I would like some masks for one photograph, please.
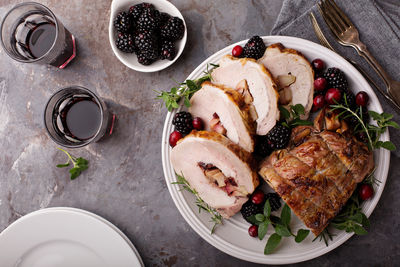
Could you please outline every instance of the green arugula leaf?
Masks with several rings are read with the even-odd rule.
[[[281,240],[282,237],[279,235],[275,233],[269,237],[269,238],[265,247],[264,252],[265,255],[271,254],[279,244]]]
[[[284,207],[282,208],[281,215],[281,220],[283,224],[283,225],[288,226],[290,222],[291,218],[291,211],[288,205],[285,203]]]
[[[295,242],[298,243],[302,242],[308,235],[310,231],[308,230],[303,229],[299,229],[295,238]]]
[[[269,224],[269,221],[265,221],[261,223],[260,224],[258,227],[258,236],[261,241],[265,236],[267,232]]]

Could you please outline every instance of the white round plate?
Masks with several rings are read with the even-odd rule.
[[[33,212],[15,221],[0,234],[0,266],[9,267],[65,267],[73,266],[77,267],[136,266],[144,266],[139,254],[127,237],[117,228],[109,222],[95,214],[82,210],[71,208],[48,208]]]
[[[142,72],[154,72],[159,71],[166,68],[174,63],[179,57],[182,53],[184,49],[187,39],[187,29],[185,21],[181,13],[173,4],[166,0],[113,0],[111,6],[110,18],[109,27],[109,39],[112,49],[114,53],[120,61],[128,67],[134,70]],[[174,17],[178,17],[183,20],[184,25],[185,29],[184,35],[182,39],[175,42],[176,49],[177,49],[175,58],[171,61],[172,60],[158,60],[151,64],[146,66],[141,64],[138,62],[136,54],[132,53],[125,53],[121,51],[117,48],[115,43],[117,34],[113,25],[115,19],[119,12],[123,11],[128,12],[130,7],[143,2],[149,3],[153,4],[155,8],[161,12],[165,12]]]
[[[210,221],[210,215],[204,212],[199,213],[196,205],[194,196],[185,191],[180,191],[178,185],[170,184],[176,180],[174,170],[169,158],[171,149],[168,142],[169,135],[173,130],[172,120],[175,113],[180,110],[176,110],[167,114],[163,130],[162,143],[162,159],[164,174],[169,191],[177,208],[188,223],[202,238],[220,250],[232,256],[251,262],[267,264],[289,264],[309,260],[324,254],[344,243],[352,234],[332,229],[332,233],[336,235],[327,247],[324,242],[312,241],[314,237],[311,233],[302,243],[298,244],[294,242],[293,238],[283,238],[281,243],[272,255],[263,255],[267,237],[272,233],[271,229],[265,238],[261,241],[248,235],[248,224],[239,213],[228,220],[224,220],[224,224],[217,227],[214,234],[210,234],[213,225]],[[374,92],[362,75],[342,57],[328,49],[310,41],[294,37],[278,36],[264,36],[264,42],[268,45],[279,42],[285,46],[300,51],[310,60],[317,58],[324,60],[328,67],[337,67],[344,71],[348,79],[350,87],[354,92],[362,90],[366,91],[370,97],[369,109],[381,113],[382,108]],[[375,196],[362,204],[363,211],[367,216],[371,214],[378,202],[384,188],[389,168],[390,154],[387,150],[379,149],[374,152],[374,158],[376,167],[375,176],[380,182],[379,186],[375,187]],[[208,58],[191,73],[187,79],[195,79],[202,76],[208,63],[217,64],[222,56],[231,53],[232,48],[236,45],[244,45],[247,39],[222,49]],[[293,214],[291,225],[293,231],[301,228],[306,228]],[[389,135],[386,131],[381,140],[389,140]]]

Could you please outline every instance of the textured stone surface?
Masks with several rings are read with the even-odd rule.
[[[160,155],[162,127],[167,110],[155,99],[153,89],[167,89],[174,85],[172,78],[181,81],[200,63],[210,55],[229,44],[250,37],[255,34],[268,35],[280,9],[281,1],[191,1],[179,0],[172,1],[184,15],[189,30],[187,47],[181,57],[173,66],[157,73],[146,74],[133,71],[122,65],[113,54],[108,41],[108,25],[110,1],[102,0],[37,0],[52,9],[78,40],[78,56],[66,70],[59,70],[51,67],[18,63],[7,57],[4,51],[0,48],[0,151],[0,231],[21,216],[37,209],[54,206],[67,206],[85,209],[99,214],[119,227],[133,242],[141,254],[146,265],[189,266],[236,266],[251,265],[221,252],[210,245],[195,233],[178,212],[168,192],[163,175]],[[70,181],[66,171],[55,168],[56,163],[64,162],[65,158],[46,134],[41,120],[46,101],[56,89],[73,84],[78,84],[93,90],[107,101],[119,118],[113,137],[84,148],[73,150],[74,154],[90,159],[90,168],[75,181]],[[372,227],[368,236],[353,237],[342,246],[323,256],[302,264],[315,266],[394,265],[400,261],[399,204],[396,194],[400,192],[400,183],[396,180],[400,168],[392,167],[381,199],[371,218]],[[16,2],[11,0],[0,0],[0,18]],[[393,156],[391,166],[399,166],[400,160]]]

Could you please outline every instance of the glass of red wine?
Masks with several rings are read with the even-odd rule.
[[[44,121],[45,127],[52,140],[62,146],[72,148],[81,147],[97,141],[104,137],[112,134],[115,120],[115,115],[110,113],[105,103],[91,91],[85,88],[78,86],[70,86],[59,90],[51,96],[46,105],[44,116]]]
[[[8,12],[3,19],[0,29],[0,35],[1,43],[6,53],[15,60],[25,63],[31,63],[48,64],[62,69],[66,67],[71,60],[75,58],[76,54],[76,46],[74,37],[55,16],[50,9],[41,4],[33,2],[27,2],[16,5]]]

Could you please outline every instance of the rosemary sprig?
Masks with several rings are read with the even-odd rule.
[[[211,231],[211,234],[213,234],[217,225],[222,224],[223,224],[222,217],[216,210],[203,201],[196,190],[190,186],[190,185],[183,175],[180,175],[176,174],[177,180],[177,182],[173,182],[172,184],[176,184],[181,185],[183,189],[195,195],[196,199],[196,204],[199,209],[199,213],[203,210],[207,212],[211,215],[211,221],[215,223]]]
[[[179,101],[183,98],[185,107],[190,107],[190,99],[194,93],[198,91],[201,87],[201,85],[204,81],[211,80],[211,74],[213,69],[220,66],[212,63],[207,64],[207,68],[204,72],[205,75],[197,79],[193,80],[187,80],[182,83],[178,83],[178,87],[174,87],[169,91],[154,91],[158,93],[157,98],[163,100],[168,111],[172,111],[172,109],[179,107]]]
[[[329,243],[329,239],[331,241],[333,240],[333,236],[335,236],[335,235],[330,233],[328,229],[328,227],[326,227],[319,235],[315,237],[312,241],[313,242],[319,238],[319,242],[324,241],[324,242],[327,247]]]

